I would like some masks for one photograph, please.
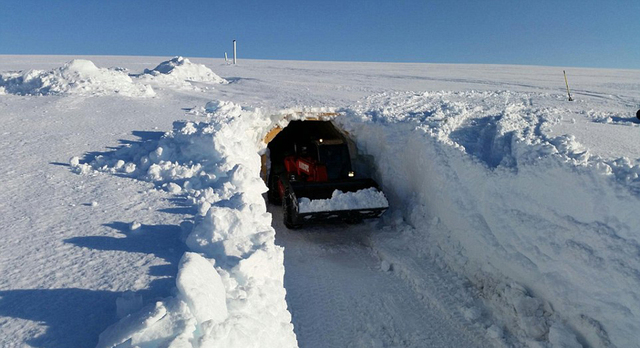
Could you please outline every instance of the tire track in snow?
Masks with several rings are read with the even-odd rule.
[[[380,235],[372,242],[373,248],[380,258],[393,265],[394,274],[401,279],[417,293],[423,305],[431,311],[436,312],[453,327],[458,329],[462,333],[480,342],[497,347],[519,347],[523,345],[517,339],[505,332],[506,337],[496,338],[490,340],[486,338],[488,334],[486,327],[491,325],[496,321],[486,310],[478,292],[467,280],[442,268],[436,261],[429,257],[418,259],[412,259],[401,256],[406,253],[406,246],[393,237],[400,232],[391,228]]]
[[[353,226],[337,225],[308,226],[301,230],[290,231],[283,226],[281,209],[271,205],[269,209],[273,216],[277,244],[285,247],[285,287],[287,291],[287,301],[300,348],[317,347],[482,347],[491,346],[484,338],[476,336],[474,330],[467,330],[462,323],[462,319],[455,315],[444,315],[440,309],[451,307],[446,294],[419,294],[407,283],[392,273],[380,270],[380,260],[368,246],[371,226],[367,224]],[[439,296],[445,296],[446,305],[437,304]]]

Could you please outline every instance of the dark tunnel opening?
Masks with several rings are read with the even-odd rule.
[[[282,205],[284,223],[287,228],[298,228],[307,223],[315,223],[339,220],[350,222],[358,222],[364,219],[378,217],[387,209],[387,202],[371,196],[381,192],[377,183],[365,171],[356,173],[353,168],[362,168],[362,162],[358,158],[354,143],[349,138],[347,133],[337,128],[333,122],[313,120],[301,121],[292,121],[283,129],[277,128],[271,131],[265,139],[268,150],[265,160],[264,173],[268,188],[267,197],[270,204]],[[346,198],[345,193],[357,194],[361,195],[358,199]],[[374,206],[370,206],[372,201],[376,202]]]

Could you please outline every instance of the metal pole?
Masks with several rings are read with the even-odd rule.
[[[236,62],[236,40],[233,40],[233,63],[235,66]]]

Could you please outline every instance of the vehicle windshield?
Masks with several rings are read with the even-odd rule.
[[[318,158],[320,163],[324,164],[327,168],[328,180],[335,180],[348,177],[348,174],[351,170],[349,154],[346,144],[337,144],[335,145],[324,145],[318,146]]]

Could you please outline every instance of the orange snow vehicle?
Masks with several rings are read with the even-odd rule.
[[[268,145],[271,160],[267,183],[269,188],[268,199],[273,204],[282,204],[284,225],[289,228],[298,228],[307,223],[332,220],[341,220],[351,223],[359,222],[363,219],[379,217],[388,207],[387,201],[376,182],[370,178],[361,178],[353,171],[348,144],[344,136],[333,125],[331,121],[292,121]],[[351,202],[346,205],[331,204],[331,200],[344,193],[351,193]],[[359,196],[366,197],[367,193],[376,197],[373,201],[361,202],[356,201]],[[318,203],[315,209],[308,204]]]

